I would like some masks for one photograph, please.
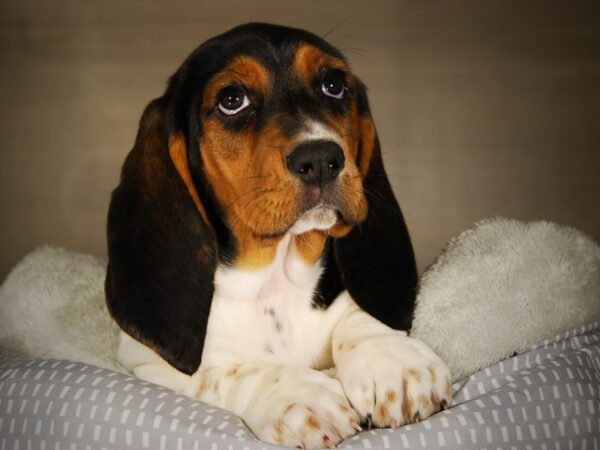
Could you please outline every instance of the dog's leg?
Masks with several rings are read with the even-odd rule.
[[[273,443],[292,447],[311,448],[333,447],[341,441],[360,430],[359,418],[348,402],[339,381],[318,371],[301,367],[286,367],[255,363],[248,363],[239,365],[201,369],[194,375],[188,387],[183,393],[190,396],[233,412],[240,416],[259,439]]]
[[[139,378],[167,387],[180,393],[230,411],[240,416],[259,439],[276,444],[294,447],[309,448],[331,447],[360,430],[359,417],[350,405],[338,380],[318,371],[302,367],[285,367],[259,363],[250,363],[217,367],[201,368],[191,377],[176,370],[149,348],[122,333],[119,349],[119,361]]]
[[[332,345],[333,357],[337,370],[337,377],[341,382],[348,398],[365,423],[381,427],[394,427],[423,419],[440,410],[449,406],[451,401],[451,387],[449,370],[439,357],[424,343],[408,336],[406,332],[391,329],[355,306],[341,318],[333,332]]]

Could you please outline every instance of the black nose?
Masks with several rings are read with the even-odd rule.
[[[287,165],[289,171],[307,183],[315,185],[322,186],[336,179],[343,168],[345,159],[341,147],[335,143],[330,141],[309,141],[296,147],[287,158]]]

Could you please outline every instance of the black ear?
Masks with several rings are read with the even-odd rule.
[[[217,262],[215,237],[192,181],[187,160],[185,138],[168,132],[165,100],[159,99],[150,103],[143,114],[134,148],[129,154],[122,170],[120,183],[112,194],[108,218],[108,251],[109,259],[105,287],[108,307],[113,317],[125,332],[154,350],[175,368],[186,374],[193,374],[200,365],[210,307],[214,289],[213,281]]]
[[[358,305],[369,314],[391,327],[397,329],[409,330],[412,321],[418,277],[411,240],[401,211],[385,172],[379,144],[369,112],[365,91],[361,83],[359,87],[359,108],[362,113],[359,152],[359,169],[364,174],[363,187],[368,203],[368,214],[366,220],[360,225],[353,228],[347,236],[333,240],[333,247],[337,269],[343,285]]]

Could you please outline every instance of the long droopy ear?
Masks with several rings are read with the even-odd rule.
[[[149,103],[142,117],[134,148],[127,157],[122,171],[120,183],[112,194],[108,219],[108,246],[109,260],[105,287],[108,307],[115,320],[125,332],[154,350],[175,368],[187,374],[193,374],[200,365],[210,307],[214,289],[213,281],[217,262],[215,237],[191,177],[187,160],[185,137],[167,132],[166,107],[162,98]]]
[[[350,231],[347,236],[333,240],[336,264],[344,286],[358,305],[369,314],[393,328],[406,330],[410,329],[413,314],[416,291],[417,273],[414,255],[408,231],[401,211],[385,172],[378,139],[368,108],[365,91],[361,89],[359,99],[362,103],[358,168],[363,174],[363,187],[368,203],[368,216],[364,222]]]

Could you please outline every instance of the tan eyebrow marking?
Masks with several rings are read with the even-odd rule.
[[[216,104],[217,95],[226,87],[232,85],[240,85],[264,95],[268,90],[270,83],[269,71],[265,66],[255,59],[249,56],[238,56],[227,66],[222,71],[217,74],[208,82],[203,95],[202,109],[206,111],[212,109]]]
[[[331,69],[338,69],[344,71],[350,71],[344,61],[329,55],[310,45],[306,44],[301,44],[298,48],[295,55],[293,65],[294,71],[303,79],[308,83],[311,83],[315,75],[323,67],[327,67]]]

